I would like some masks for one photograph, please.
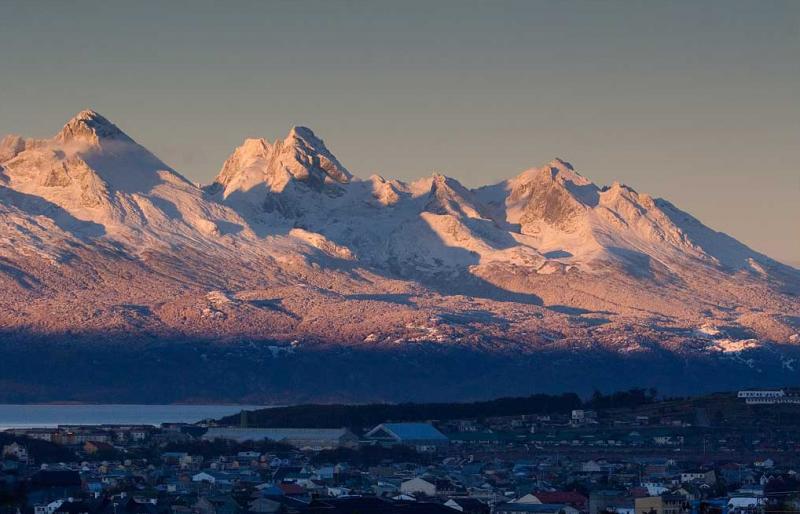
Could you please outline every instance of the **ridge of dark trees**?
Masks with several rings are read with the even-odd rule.
[[[493,417],[525,415],[567,413],[574,409],[630,408],[656,401],[657,393],[654,389],[632,389],[606,395],[597,391],[585,402],[576,393],[566,393],[557,395],[537,394],[525,397],[511,397],[465,403],[417,403],[348,405],[344,404],[311,404],[260,409],[222,418],[219,423],[225,425],[273,428],[305,427],[314,428],[328,428],[347,427],[353,429],[365,429],[384,422],[405,422],[434,420],[443,421],[459,419],[481,419]]]

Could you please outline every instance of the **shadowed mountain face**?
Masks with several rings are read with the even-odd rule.
[[[377,177],[357,179],[310,129],[297,127],[281,140],[248,139],[228,158],[216,180],[205,188],[192,184],[98,113],[83,110],[52,139],[38,140],[9,136],[0,141],[0,288],[0,326],[7,365],[0,366],[1,400],[135,399],[136,370],[147,370],[149,395],[170,388],[176,400],[213,399],[260,401],[306,399],[456,399],[531,392],[647,385],[682,394],[742,385],[797,383],[800,342],[800,273],[708,227],[665,200],[652,198],[623,185],[597,186],[560,158],[496,184],[471,190],[441,174],[409,183]],[[46,381],[25,373],[34,348],[53,366]],[[85,378],[62,388],[70,369],[78,367]],[[629,369],[636,362],[637,374],[600,372]],[[211,385],[199,385],[208,375],[221,377]],[[393,385],[380,384],[391,373]],[[231,375],[245,380],[234,387]]]

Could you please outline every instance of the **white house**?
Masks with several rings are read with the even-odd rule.
[[[709,485],[713,485],[716,481],[716,473],[712,470],[701,470],[697,471],[681,472],[681,483],[691,483],[695,482],[708,484]]]
[[[416,493],[421,493],[430,496],[435,496],[437,491],[435,484],[421,478],[417,477],[401,483],[400,489],[402,493],[412,495]]]
[[[587,424],[593,424],[597,422],[597,415],[595,411],[591,410],[576,409],[571,411],[571,417],[570,421],[571,425],[576,426]]]
[[[641,485],[646,488],[648,492],[649,496],[659,496],[670,490],[663,485],[655,482],[645,482]]]
[[[208,473],[204,472],[200,472],[192,476],[192,482],[205,482],[211,484],[216,484],[216,477]]]
[[[337,497],[346,496],[350,495],[351,491],[349,488],[343,487],[327,487],[326,490],[328,496],[333,497]]]
[[[474,512],[478,512],[484,509],[488,509],[488,506],[476,498],[450,498],[444,505],[460,512],[470,511]]]
[[[581,468],[582,472],[587,472],[592,473],[601,472],[602,469],[599,463],[593,460],[590,460],[582,464]]]
[[[728,508],[730,512],[743,511],[751,511],[758,508],[764,504],[765,498],[756,496],[735,496],[728,499]]]
[[[61,507],[66,500],[60,499],[49,503],[45,505],[38,505],[34,507],[34,514],[51,514]]]

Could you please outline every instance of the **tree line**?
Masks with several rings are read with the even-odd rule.
[[[351,405],[339,404],[312,404],[262,409],[226,417],[220,420],[220,424],[238,426],[274,428],[306,427],[313,428],[329,428],[346,427],[356,430],[363,430],[384,422],[403,422],[433,420],[476,419],[533,414],[546,414],[567,413],[575,409],[629,408],[656,401],[656,390],[633,389],[606,395],[597,391],[585,402],[575,392],[555,395],[537,394],[525,397],[513,397],[465,403],[415,403]]]

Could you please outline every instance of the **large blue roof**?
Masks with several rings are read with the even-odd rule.
[[[403,440],[438,440],[445,441],[449,439],[433,426],[427,423],[386,423],[381,426]]]

